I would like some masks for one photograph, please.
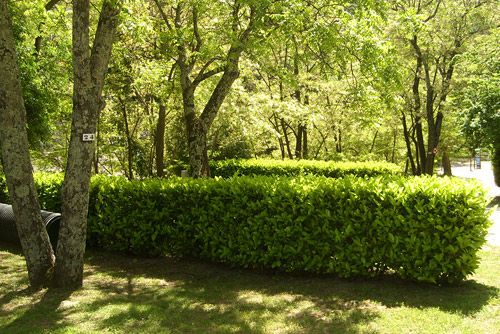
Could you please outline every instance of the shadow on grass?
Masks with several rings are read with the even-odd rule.
[[[64,316],[58,309],[62,303],[70,297],[72,293],[72,291],[60,289],[47,289],[40,300],[29,307],[27,310],[14,320],[5,326],[0,328],[0,333],[43,333],[50,332],[54,329],[59,327],[61,328],[65,326],[64,321]],[[28,289],[24,289],[19,293],[29,296],[32,292]],[[4,313],[0,310],[0,314]]]
[[[380,316],[384,309],[402,306],[418,308],[437,308],[445,312],[471,315],[477,312],[500,292],[497,288],[469,281],[457,286],[440,287],[406,282],[388,276],[377,280],[362,280],[348,281],[326,276],[276,274],[229,268],[225,266],[193,260],[164,258],[158,259],[138,258],[94,251],[89,251],[87,255],[84,288],[76,292],[89,297],[72,309],[60,308],[61,303],[70,296],[66,291],[48,290],[41,300],[4,327],[0,326],[0,332],[42,332],[48,329],[62,329],[73,324],[67,318],[92,321],[92,330],[116,330],[123,332],[231,333],[236,332],[253,333],[276,332],[299,332],[318,333],[329,332],[358,333],[360,326],[366,325]],[[286,324],[287,328],[276,327]]]
[[[125,257],[114,254],[93,252],[88,258],[88,262],[103,272],[116,277],[122,276],[125,272],[134,277],[146,277],[171,280],[181,280],[186,288],[190,289],[216,292],[217,287],[221,288],[222,296],[243,291],[255,291],[268,295],[288,294],[303,296],[327,307],[331,300],[335,303],[340,302],[346,305],[356,305],[368,300],[379,302],[386,307],[397,307],[403,305],[421,308],[434,307],[450,313],[458,313],[469,315],[476,313],[492,298],[497,296],[500,292],[497,287],[485,285],[475,281],[469,280],[457,285],[443,286],[405,281],[394,277],[389,276],[373,279],[344,280],[327,275],[297,275],[282,273],[266,273],[250,270],[234,269],[223,265],[203,262],[191,259],[145,259]]]

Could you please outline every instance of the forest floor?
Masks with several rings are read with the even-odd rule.
[[[0,244],[0,333],[278,333],[485,333],[492,334],[500,332],[500,247],[486,246],[480,252],[480,265],[475,274],[462,284],[451,286],[439,286],[407,282],[391,277],[367,280],[343,280],[329,276],[281,274],[229,268],[225,266],[187,259],[179,260],[168,258],[145,259],[89,250],[86,256],[84,287],[73,292],[56,289],[43,289],[34,293],[28,289],[25,263],[18,250]]]

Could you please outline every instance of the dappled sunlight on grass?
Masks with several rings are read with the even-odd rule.
[[[206,333],[374,333],[427,332],[431,333],[461,332],[488,333],[500,326],[499,304],[500,248],[491,247],[482,251],[482,263],[476,275],[462,285],[442,287],[405,282],[389,277],[376,280],[345,281],[328,276],[292,275],[235,269],[188,259],[143,259],[93,251],[88,253],[86,262],[84,288],[73,292],[54,289],[44,289],[34,293],[28,291],[24,260],[19,254],[0,246],[0,333],[85,332]]]

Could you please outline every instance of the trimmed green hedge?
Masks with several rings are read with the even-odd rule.
[[[210,164],[212,175],[227,178],[234,176],[288,176],[311,175],[324,176],[334,178],[338,178],[350,175],[358,176],[360,177],[386,175],[398,175],[402,174],[401,168],[395,164],[382,162],[335,162],[304,160],[285,160],[259,159],[249,159],[245,160],[233,159],[227,160],[211,161]]]
[[[462,280],[476,269],[478,264],[477,252],[484,243],[489,223],[486,208],[485,192],[477,183],[448,178],[423,177],[419,178],[381,177],[366,179],[348,176],[342,179],[319,177],[284,178],[270,177],[248,177],[201,180],[185,179],[129,181],[119,177],[93,177],[90,198],[88,236],[89,245],[112,250],[150,256],[168,254],[182,256],[192,256],[243,267],[264,268],[298,272],[329,273],[344,277],[376,276],[390,271],[401,277],[425,282],[453,282]],[[59,211],[59,191],[62,178],[58,176],[43,177],[37,175],[37,187],[44,207],[49,210]]]

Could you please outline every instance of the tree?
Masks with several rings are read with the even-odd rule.
[[[457,56],[463,53],[473,37],[488,30],[492,26],[488,19],[489,6],[495,3],[487,0],[481,1],[459,1],[445,2],[440,0],[426,2],[420,1],[394,1],[394,8],[399,15],[398,21],[399,36],[410,49],[408,55],[413,58],[413,70],[409,76],[409,85],[411,89],[406,97],[409,111],[402,114],[402,118],[409,161],[413,174],[433,174],[435,157],[438,151],[448,97],[453,87],[453,79],[456,68]],[[408,114],[411,122],[409,127],[407,123]],[[427,126],[424,130],[424,121]]]
[[[458,111],[461,131],[465,138],[467,147],[472,155],[476,148],[487,147],[492,149],[492,159],[496,184],[500,186],[500,70],[499,44],[500,40],[498,27],[490,33],[477,39],[474,48],[465,54],[460,60],[463,66],[464,78],[458,84],[457,92],[453,97],[453,104]]]
[[[26,112],[23,99],[13,33],[12,32],[8,5],[6,0],[0,0],[0,75],[2,79],[0,83],[0,139],[3,167],[5,174],[16,220],[16,225],[27,265],[29,279],[31,287],[38,287],[46,283],[52,271],[55,259],[45,227],[40,214],[40,209],[34,184],[32,169],[28,147],[28,138],[26,128]]]
[[[179,1],[167,10],[160,4],[159,0],[154,0],[160,15],[164,21],[167,31],[168,48],[175,44],[176,49],[166,52],[171,54],[175,53],[176,61],[179,71],[179,77],[183,100],[183,110],[188,142],[190,173],[192,177],[200,177],[209,176],[207,144],[207,134],[222,104],[229,93],[232,85],[239,75],[239,67],[240,57],[252,41],[253,36],[260,28],[264,28],[263,23],[270,6],[270,1],[253,1],[239,0],[224,2],[198,1]],[[209,79],[213,80],[209,97],[204,102],[200,112],[198,112],[197,91],[200,85]]]
[[[74,78],[73,95],[73,111],[71,135],[64,181],[62,191],[62,217],[56,254],[55,281],[58,286],[78,287],[82,285],[83,277],[83,263],[85,247],[90,178],[92,170],[92,160],[95,148],[94,141],[85,141],[84,136],[88,134],[95,136],[98,116],[103,107],[104,102],[101,96],[112,48],[121,2],[114,0],[104,0],[95,36],[91,51],[89,47],[90,43],[89,30],[90,4],[89,0],[74,0],[73,5],[73,74]]]

